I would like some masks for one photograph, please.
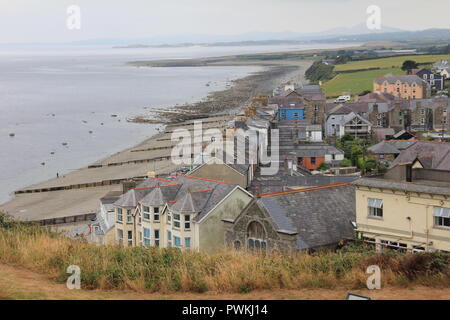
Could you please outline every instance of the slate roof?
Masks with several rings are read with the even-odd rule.
[[[279,231],[289,233],[297,233],[297,249],[307,249],[334,244],[342,240],[354,237],[354,230],[351,222],[356,221],[355,200],[355,193],[354,186],[350,185],[345,185],[341,186],[332,186],[322,189],[259,198],[258,203],[268,214],[272,219]]]
[[[434,194],[441,195],[450,195],[450,187],[430,185],[430,181],[416,181],[405,183],[407,182],[394,181],[390,179],[374,178],[362,178],[351,183],[357,186],[373,187],[394,190],[413,192]]]
[[[421,78],[416,75],[401,75],[387,74],[387,75],[375,78],[374,81],[375,82],[379,84],[381,84],[385,81],[386,81],[390,84],[395,84],[398,80],[403,83],[406,83],[410,85],[414,83],[418,84],[419,85],[425,83]]]
[[[386,102],[395,100],[397,98],[393,95],[388,93],[380,92],[372,92],[360,97],[359,97],[358,101],[363,102]]]
[[[368,148],[368,150],[374,153],[375,154],[400,154],[401,151],[394,146],[394,145],[390,143],[385,141],[381,141],[381,142]]]
[[[344,154],[342,151],[333,146],[324,144],[307,144],[303,145],[299,145],[286,148],[280,147],[280,151],[284,151],[284,153],[288,152],[290,154],[294,154],[299,157],[323,157],[328,154]]]
[[[172,176],[167,179],[149,178],[134,189],[131,189],[117,200],[113,205],[124,207],[135,207],[140,203],[150,205],[159,205],[167,203],[171,209],[180,213],[184,212],[195,213],[197,214],[193,220],[197,221],[201,220],[204,216],[232,191],[236,188],[236,185],[224,182],[199,178],[185,175]]]
[[[432,169],[445,170],[450,170],[450,143],[437,142],[429,141],[416,141],[413,145],[403,150],[397,158],[393,162],[391,166],[392,167],[402,163],[411,163],[417,158],[431,158],[430,167],[428,167]]]

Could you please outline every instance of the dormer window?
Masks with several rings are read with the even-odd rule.
[[[176,228],[180,228],[180,216],[179,214],[175,214],[174,212],[173,217],[174,227]]]
[[[150,219],[150,208],[147,206],[143,206],[143,216],[144,220],[149,221]]]
[[[159,209],[159,207],[154,207],[153,210],[154,214],[153,218],[154,216],[154,221],[155,221],[159,222],[160,218]]]
[[[131,209],[127,209],[127,224],[131,224],[133,222],[132,215],[132,211]]]
[[[191,226],[190,219],[190,215],[184,215],[184,229],[186,230],[190,230]]]

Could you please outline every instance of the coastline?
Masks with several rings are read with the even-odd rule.
[[[157,174],[164,174],[172,172],[180,168],[170,162],[170,153],[174,143],[170,141],[170,131],[179,126],[187,127],[191,122],[189,117],[207,116],[201,120],[211,123],[205,127],[223,127],[240,106],[244,105],[249,99],[259,94],[268,94],[277,85],[289,80],[303,81],[304,72],[313,61],[303,60],[300,64],[288,65],[275,65],[267,66],[262,70],[233,81],[231,87],[218,91],[213,91],[203,100],[193,103],[157,111],[153,117],[158,117],[157,123],[165,125],[162,132],[157,133],[131,147],[103,158],[86,167],[80,168],[60,177],[34,184],[16,191],[12,199],[0,205],[0,211],[10,215],[16,219],[34,221],[69,216],[73,216],[73,212],[91,215],[98,211],[98,199],[111,191],[120,191],[120,186],[119,182],[134,178],[145,177],[151,170]]]

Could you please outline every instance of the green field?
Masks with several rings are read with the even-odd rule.
[[[425,63],[428,65],[421,65],[421,67],[430,67],[431,64],[439,60],[450,60],[450,54],[445,55],[418,55],[400,56],[385,58],[357,61],[353,61],[348,63],[335,66],[333,71],[337,73],[346,71],[359,70],[354,72],[337,74],[334,78],[324,83],[323,87],[327,96],[330,97],[335,97],[345,93],[358,94],[366,90],[373,90],[373,77],[382,76],[389,73],[398,74],[405,74],[405,72],[400,69],[404,61],[409,60],[413,60],[419,63]],[[380,68],[377,70],[365,70],[363,69]]]
[[[329,81],[324,84],[323,87],[327,96],[329,97],[333,97],[341,95],[343,93],[349,93],[353,95],[358,94],[366,90],[373,90],[373,78],[378,76],[382,76],[388,73],[399,74],[404,74],[405,72],[398,68],[394,68],[392,69],[383,69],[377,70],[363,71],[351,73],[339,74]]]
[[[401,66],[405,60],[411,60],[415,61],[419,63],[433,63],[439,60],[450,60],[450,54],[445,55],[421,55],[399,56],[386,58],[366,60],[358,61],[354,61],[344,64],[335,66],[334,71],[337,72],[349,70],[356,70],[372,68],[388,68],[401,67]]]

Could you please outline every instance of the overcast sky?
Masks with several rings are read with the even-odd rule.
[[[449,16],[450,8],[450,0],[269,0],[47,0],[0,0],[0,43],[15,42],[65,42],[101,38],[139,38],[166,35],[187,34],[216,34],[225,35],[252,32],[278,32],[282,31],[303,32],[316,32],[341,27],[348,27],[365,22],[367,18],[366,10],[369,5],[377,5],[381,8],[382,24],[407,30],[419,30],[429,28],[450,28]],[[71,5],[78,5],[81,10],[81,30],[68,30],[66,26],[67,16],[66,10]]]

